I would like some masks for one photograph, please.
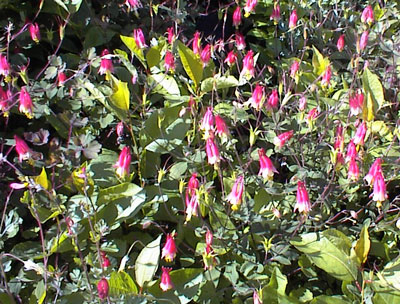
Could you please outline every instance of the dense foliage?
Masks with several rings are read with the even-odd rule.
[[[256,1],[208,1],[2,0],[0,4],[0,186],[2,209],[0,228],[0,303],[381,303],[400,303],[399,102],[400,37],[399,4],[395,1]]]

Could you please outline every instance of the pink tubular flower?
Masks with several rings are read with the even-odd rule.
[[[264,88],[264,87],[257,83],[255,88],[252,94],[252,96],[248,101],[249,104],[251,104],[251,106],[257,110],[260,110],[262,107],[265,99]]]
[[[192,44],[192,49],[194,54],[199,54],[200,52],[200,45],[201,41],[200,34],[197,30],[194,35],[193,41]]]
[[[33,113],[33,103],[31,98],[29,94],[26,89],[26,87],[22,87],[20,92],[19,101],[19,110],[20,112],[25,114],[27,117],[31,119],[33,116],[32,111]]]
[[[207,66],[207,65],[211,58],[211,45],[209,44],[207,44],[201,52],[200,55],[200,60],[202,61],[203,65],[203,67]]]
[[[262,302],[257,291],[255,290],[254,289],[253,296],[253,304],[262,304]]]
[[[232,210],[238,210],[240,204],[241,204],[244,188],[244,178],[243,176],[239,176],[236,180],[231,190],[231,193],[228,195],[227,200],[232,206]]]
[[[213,138],[212,137],[208,137],[206,141],[206,153],[209,165],[215,165],[219,163],[220,161],[220,156],[218,148]]]
[[[264,180],[272,180],[273,178],[274,173],[278,173],[272,162],[269,157],[265,154],[265,152],[263,148],[258,149],[260,169],[258,175],[263,177]]]
[[[361,17],[361,21],[364,23],[370,23],[374,22],[374,15],[373,10],[371,6],[372,5],[368,5],[363,11]]]
[[[308,193],[306,188],[303,182],[302,181],[298,181],[298,185],[296,198],[297,200],[294,209],[294,213],[297,210],[301,213],[307,214],[311,209],[311,206]]]
[[[35,43],[38,43],[40,39],[40,32],[39,27],[37,23],[31,23],[29,26],[29,30],[31,38]]]
[[[357,145],[362,145],[364,144],[365,134],[366,136],[367,127],[365,121],[358,126],[358,127],[355,134],[354,139],[354,144]]]
[[[363,32],[359,41],[359,50],[362,51],[365,49],[368,43],[368,40],[369,34],[367,30]]]
[[[290,68],[290,76],[293,78],[295,78],[296,74],[299,69],[300,64],[299,61],[295,60],[294,60]]]
[[[370,186],[372,185],[377,175],[380,174],[383,176],[382,170],[381,168],[382,160],[381,158],[377,158],[373,164],[371,166],[368,173],[364,178]]]
[[[251,50],[249,51],[248,51],[243,60],[243,67],[239,77],[241,77],[245,76],[248,80],[254,77],[255,71],[254,64],[254,60],[253,56],[254,54],[252,50]]]
[[[116,132],[118,137],[122,137],[124,132],[124,126],[122,121],[121,121],[117,124],[116,128]]]
[[[171,268],[162,266],[162,273],[161,278],[160,287],[164,292],[169,290],[173,288],[174,287],[172,283],[171,278],[169,272],[173,269]]]
[[[196,195],[196,191],[199,187],[199,182],[197,178],[197,174],[198,173],[194,172],[189,180],[188,184],[187,193],[191,196],[192,196]]]
[[[318,115],[319,114],[318,111],[317,107],[314,107],[314,108],[310,110],[306,117],[307,120],[311,120],[311,121],[315,119]]]
[[[322,77],[321,84],[321,86],[329,86],[331,77],[331,68],[329,64],[325,71]]]
[[[378,172],[375,177],[373,185],[373,195],[372,193],[373,198],[372,199],[377,202],[377,206],[378,208],[381,207],[383,201],[385,201],[388,197],[386,189],[386,185],[382,174],[381,172]]]
[[[131,155],[130,148],[126,146],[121,150],[120,156],[119,154],[119,159],[115,165],[114,166],[116,169],[116,174],[122,179],[129,175],[130,171]]]
[[[237,55],[236,54],[233,50],[229,52],[225,60],[223,61],[226,63],[230,66],[231,66],[236,62],[237,58]]]
[[[199,202],[198,201],[197,193],[196,192],[199,186],[199,182],[197,178],[197,173],[193,173],[190,179],[189,180],[185,198],[186,208],[185,212],[186,214],[186,221],[189,222],[192,216],[197,216],[197,211]]]
[[[29,159],[32,155],[32,151],[28,146],[25,141],[16,135],[14,135],[15,145],[16,150],[19,157],[19,161],[25,160]]]
[[[211,247],[213,242],[213,235],[211,231],[207,228],[207,231],[205,236],[206,246],[206,253],[209,254],[211,253],[212,249]]]
[[[357,94],[349,98],[350,116],[356,116],[362,112],[364,101],[364,96],[362,92],[360,90]]]
[[[222,138],[223,137],[227,137],[229,133],[228,127],[227,126],[224,120],[220,115],[216,115],[215,117],[216,133],[216,134]]]
[[[289,28],[292,29],[296,27],[298,18],[296,9],[294,9],[291,14],[289,20]]]
[[[269,96],[267,103],[267,109],[274,109],[278,107],[279,98],[277,89],[274,89]]]
[[[132,9],[136,10],[138,8],[142,7],[142,6],[139,0],[126,0],[124,4],[128,6],[128,10]]]
[[[280,7],[278,3],[275,3],[270,18],[270,20],[274,20],[275,24],[276,23],[279,21],[280,17]]]
[[[101,301],[107,298],[109,293],[109,286],[108,282],[106,278],[103,278],[98,282],[97,287],[98,295]]]
[[[342,52],[344,48],[345,44],[345,36],[343,33],[339,38],[337,42],[337,47],[339,52]]]
[[[172,45],[176,37],[174,29],[174,27],[169,27],[167,30],[168,36],[167,41],[168,39],[168,43]]]
[[[349,143],[347,147],[347,152],[345,161],[348,162],[352,160],[357,158],[357,151],[355,143],[354,145],[354,140],[352,139]]]
[[[241,10],[240,6],[237,6],[235,10],[234,11],[232,19],[233,19],[233,26],[237,27],[238,26],[241,24]]]
[[[236,32],[235,37],[235,41],[237,50],[244,50],[246,47],[245,39],[243,35],[239,32]]]
[[[167,51],[165,55],[165,61],[164,66],[166,70],[167,71],[171,70],[174,71],[175,69],[175,60],[173,55],[172,52],[168,51]]]
[[[170,262],[172,262],[174,259],[176,255],[177,251],[173,235],[171,234],[167,234],[166,242],[163,248],[162,249],[162,257],[160,258],[165,258],[165,261]]]
[[[214,120],[213,109],[210,105],[210,107],[207,107],[207,109],[203,117],[200,128],[202,130],[205,132],[205,136],[207,139],[210,135],[210,131],[211,133],[214,129]]]
[[[307,104],[307,100],[305,96],[303,95],[299,100],[299,109],[300,111],[304,111]]]
[[[135,29],[133,30],[133,34],[136,44],[140,49],[146,47],[147,47],[142,29],[138,28],[140,29]]]
[[[57,77],[57,86],[63,86],[66,80],[66,76],[64,72],[63,71],[59,71]]]
[[[4,113],[2,114],[6,116],[8,115],[8,98],[7,94],[0,85],[0,111]]]
[[[286,132],[285,132],[279,135],[274,138],[274,144],[280,148],[282,148],[287,141],[293,136],[294,132],[295,131],[291,130]]]
[[[254,11],[258,1],[256,0],[247,0],[245,7],[244,6],[245,16],[247,17]]]
[[[351,158],[349,164],[348,175],[348,179],[355,181],[357,181],[359,178],[359,168],[355,159],[356,158]]]
[[[109,49],[104,49],[101,54],[101,61],[100,65],[99,74],[102,75],[106,74],[108,72],[112,72],[113,70],[113,66],[112,61],[109,57],[108,55],[110,54],[108,50]]]
[[[344,142],[343,129],[342,125],[339,124],[336,129],[336,137],[334,145],[334,149],[339,151],[342,152],[344,148]]]
[[[8,76],[10,72],[10,66],[5,55],[4,57],[0,52],[0,75]]]
[[[100,251],[101,260],[102,264],[102,267],[105,268],[109,267],[111,265],[110,261],[107,256],[105,252],[104,251]]]

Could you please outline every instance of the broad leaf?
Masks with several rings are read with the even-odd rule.
[[[362,77],[363,88],[365,93],[366,102],[366,106],[363,111],[363,118],[368,121],[372,121],[375,115],[377,111],[382,107],[385,102],[383,88],[378,76],[373,73],[367,68],[365,68]]]
[[[216,75],[213,77],[207,78],[202,81],[201,86],[201,90],[204,92],[208,92],[213,90],[214,89],[218,90],[219,89],[223,89],[233,87],[235,87],[239,85],[239,81],[233,76],[229,75],[230,76],[224,76]]]
[[[131,52],[133,56],[134,54],[144,66],[145,67],[146,67],[145,56],[144,58],[143,50],[138,47],[134,38],[133,37],[125,36],[121,35],[120,37],[122,41],[128,48]]]
[[[369,238],[368,227],[364,225],[361,231],[360,236],[356,244],[355,248],[355,252],[358,260],[360,264],[364,264],[367,259],[368,254],[370,249],[371,243]]]
[[[111,274],[109,281],[110,294],[111,296],[130,295],[135,295],[139,292],[138,291],[137,287],[133,280],[129,274],[123,271],[113,271]]]
[[[128,83],[120,81],[118,79],[111,75],[112,83],[113,93],[110,97],[110,99],[112,103],[112,105],[125,112],[129,111],[130,97],[130,92],[128,87]]]
[[[161,234],[158,238],[153,241],[146,245],[146,246],[140,253],[136,260],[135,265],[135,273],[136,281],[140,287],[144,286],[146,282],[148,282],[152,280],[156,271],[158,267],[160,255],[160,250]]]
[[[203,75],[203,67],[199,57],[196,57],[192,50],[185,46],[182,42],[178,41],[178,52],[184,68],[186,72],[190,78],[195,84],[196,89],[198,87],[202,79]]]

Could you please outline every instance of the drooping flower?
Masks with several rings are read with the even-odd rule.
[[[167,71],[171,70],[174,71],[175,69],[175,61],[174,56],[171,51],[167,51],[165,55],[165,61],[164,66],[166,70]]]
[[[206,139],[206,152],[208,163],[211,165],[215,165],[219,163],[220,161],[220,156],[219,151],[217,145],[216,145],[213,137],[212,136]]]
[[[262,304],[262,302],[257,291],[258,290],[254,290],[253,295],[253,304]]]
[[[257,110],[260,110],[262,107],[265,99],[264,88],[264,87],[257,83],[255,88],[252,94],[251,98],[249,98],[248,102],[251,106]]]
[[[206,246],[206,253],[209,254],[210,254],[212,250],[213,236],[212,232],[211,232],[208,228],[205,236]]]
[[[113,72],[113,66],[112,61],[108,55],[110,54],[108,50],[109,49],[104,49],[101,54],[101,61],[100,65],[99,74],[102,75],[106,74],[108,72]]]
[[[344,48],[345,44],[345,34],[342,34],[339,38],[337,42],[337,47],[339,52],[342,52]]]
[[[123,121],[121,121],[117,124],[116,128],[116,132],[118,137],[122,137],[124,132],[124,128]]]
[[[367,30],[363,32],[359,41],[359,51],[363,51],[366,47],[368,43],[368,40],[369,34],[368,30]]]
[[[161,278],[160,287],[164,292],[169,290],[173,288],[174,287],[169,273],[172,269],[173,268],[162,266],[162,273]]]
[[[236,211],[241,203],[244,189],[244,178],[243,176],[239,176],[236,180],[231,190],[231,193],[227,196],[227,200],[232,206],[232,210]]]
[[[20,163],[21,161],[29,159],[32,155],[32,151],[28,146],[25,141],[16,135],[14,135],[15,145],[16,150],[19,157],[19,158]]]
[[[211,58],[211,45],[209,44],[207,44],[201,52],[200,55],[200,60],[202,61],[203,65],[203,67],[207,66],[207,65]]]
[[[176,255],[177,251],[174,239],[174,236],[171,234],[167,234],[166,241],[166,242],[163,248],[162,249],[162,257],[160,258],[164,258],[166,262],[172,262],[174,259]]]
[[[373,10],[371,6],[372,5],[368,5],[363,11],[361,17],[361,21],[364,23],[370,23],[374,22],[374,15]]]
[[[296,27],[298,18],[296,9],[294,9],[291,14],[289,18],[289,28],[292,29]]]
[[[7,91],[6,93],[0,85],[0,111],[4,113],[3,114],[4,116],[8,116],[8,98]]]
[[[246,4],[244,8],[245,13],[245,17],[247,17],[254,11],[258,1],[256,0],[247,0]]]
[[[223,137],[227,137],[229,133],[228,127],[227,126],[223,118],[219,115],[215,115],[215,122],[216,130],[216,134],[222,138]]]
[[[121,150],[117,163],[113,166],[116,168],[116,174],[122,179],[129,175],[130,171],[131,155],[130,148],[126,146]]]
[[[108,282],[106,278],[103,278],[98,282],[97,287],[98,295],[101,301],[107,298],[109,293],[109,286]]]
[[[299,111],[304,111],[307,104],[307,100],[305,96],[303,94],[299,100]]]
[[[26,89],[26,87],[22,87],[20,92],[19,101],[19,111],[24,114],[30,119],[33,117],[33,103],[31,98],[29,94]]]
[[[300,65],[299,61],[295,60],[294,60],[290,68],[290,76],[293,78],[295,78],[296,75]]]
[[[366,123],[364,120],[358,127],[355,134],[354,139],[354,144],[357,145],[364,145],[364,142],[367,129]]]
[[[258,175],[263,177],[264,180],[272,180],[273,178],[274,173],[278,173],[271,160],[265,153],[265,150],[261,147],[258,151],[259,157],[259,161],[260,167]]]
[[[274,138],[274,144],[280,148],[282,148],[289,139],[293,136],[294,132],[295,131],[291,130],[286,132],[285,132],[278,135]]]
[[[317,107],[315,107],[309,111],[306,117],[306,120],[310,128],[312,129],[312,128],[314,124],[314,122],[317,117],[319,113]]]
[[[142,7],[142,6],[139,0],[126,0],[124,4],[128,6],[128,10],[134,9],[135,11],[138,8]]]
[[[201,41],[200,34],[197,30],[194,35],[193,41],[192,44],[192,49],[194,54],[199,54],[200,52],[200,45]]]
[[[354,145],[354,141],[352,138],[349,143],[347,147],[347,152],[345,161],[348,162],[352,159],[356,159],[357,157],[357,151],[355,143]]]
[[[382,170],[381,168],[382,160],[381,158],[377,158],[373,164],[371,166],[368,173],[364,178],[370,186],[372,185],[377,175],[380,174],[383,176]]]
[[[239,32],[236,32],[235,37],[235,41],[237,50],[244,50],[246,48],[246,44],[244,36]]]
[[[213,132],[214,128],[214,120],[213,109],[210,105],[210,107],[207,107],[207,109],[203,117],[200,127],[200,129],[204,131],[205,133],[205,138],[207,138],[209,137],[211,132]]]
[[[381,172],[378,172],[375,177],[373,185],[373,190],[372,199],[377,202],[377,206],[379,209],[382,205],[382,201],[383,203],[388,197],[386,189],[386,185],[383,176]]]
[[[351,116],[353,115],[356,116],[362,112],[364,101],[364,96],[362,92],[360,90],[358,93],[353,96],[352,95],[349,99],[350,115]]]
[[[336,137],[334,145],[334,149],[339,151],[342,152],[344,148],[344,143],[343,128],[341,124],[339,124],[336,129]]]
[[[226,63],[230,66],[231,66],[236,62],[237,56],[236,54],[233,50],[229,52],[225,60],[223,61]]]
[[[10,66],[5,55],[4,57],[0,52],[0,75],[8,76],[10,72]]]
[[[279,21],[280,17],[280,8],[279,3],[275,2],[274,5],[274,7],[271,14],[270,19],[270,20],[274,20],[274,23],[277,23]]]
[[[57,77],[57,86],[61,86],[59,87],[63,86],[67,78],[66,77],[65,73],[63,71],[59,71]]]
[[[169,27],[167,30],[168,35],[167,38],[169,44],[172,45],[176,37],[174,27]]]
[[[330,65],[328,65],[322,77],[321,84],[321,86],[329,86],[331,77],[331,69]]]
[[[189,222],[192,216],[197,216],[197,211],[199,203],[197,195],[197,190],[199,187],[199,182],[197,178],[197,173],[193,173],[190,179],[189,178],[188,186],[186,192],[185,199],[186,207],[185,211],[186,215],[186,221]]]
[[[238,26],[241,24],[241,10],[240,6],[237,6],[235,10],[234,11],[232,19],[233,19],[233,26],[237,27]]]
[[[348,175],[348,179],[355,181],[357,181],[359,178],[359,168],[355,159],[356,158],[351,158],[349,164]]]
[[[35,43],[38,43],[40,39],[40,32],[39,27],[37,23],[31,23],[29,26],[29,30],[31,38]]]
[[[294,209],[294,213],[297,210],[301,213],[307,214],[311,209],[311,206],[308,193],[303,181],[298,181],[298,185],[296,199],[297,200]]]
[[[274,109],[278,107],[279,100],[278,91],[277,89],[273,89],[271,93],[268,98],[267,105],[267,109]]]
[[[240,74],[240,77],[246,77],[248,80],[254,77],[255,71],[254,64],[254,60],[253,56],[254,54],[252,50],[249,50],[245,56],[243,60],[243,66],[242,70]]]
[[[137,46],[141,49],[145,47],[147,47],[142,29],[138,28],[133,30],[133,36],[135,40]]]
[[[105,252],[104,251],[100,251],[101,260],[102,266],[103,268],[107,268],[111,265],[110,261],[107,256]]]

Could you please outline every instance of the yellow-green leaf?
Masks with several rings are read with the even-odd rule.
[[[373,121],[371,125],[371,132],[374,133],[379,134],[379,136],[384,138],[388,141],[392,141],[393,139],[393,135],[391,131],[387,126],[384,121]]]
[[[110,97],[110,99],[113,105],[118,108],[124,111],[128,111],[129,109],[130,98],[130,94],[128,86],[128,83],[118,80],[118,79],[111,75],[113,91],[114,92]]]
[[[373,73],[366,67],[362,76],[362,80],[364,91],[366,95],[367,105],[367,113],[363,113],[364,117],[369,121],[371,121],[376,113],[383,105],[385,103],[383,87],[380,81],[378,76]]]
[[[357,258],[360,263],[360,264],[364,264],[367,259],[367,258],[370,248],[371,243],[369,237],[368,228],[367,226],[363,226],[362,231],[361,229],[360,237],[357,242],[355,247],[355,251]]]
[[[145,56],[144,58],[143,50],[137,46],[135,39],[132,37],[120,35],[120,37],[122,41],[128,48],[131,52],[133,56],[134,54],[145,67],[146,67]]]
[[[178,49],[180,58],[184,68],[186,72],[190,78],[195,84],[196,89],[199,85],[203,77],[203,68],[202,64],[200,60],[193,52],[193,51],[183,44],[182,42],[178,41]]]
[[[325,72],[326,68],[328,67],[330,63],[328,58],[324,57],[315,46],[313,46],[313,50],[314,52],[312,60],[313,68],[314,68],[313,72],[317,75],[320,75]]]
[[[146,58],[149,69],[150,68],[154,66],[158,65],[161,59],[160,51],[159,51],[158,47],[154,47],[150,48],[146,55]]]
[[[48,190],[49,188],[49,183],[48,181],[46,172],[44,167],[43,167],[40,175],[35,177],[34,176],[35,183],[41,186],[45,189]]]

